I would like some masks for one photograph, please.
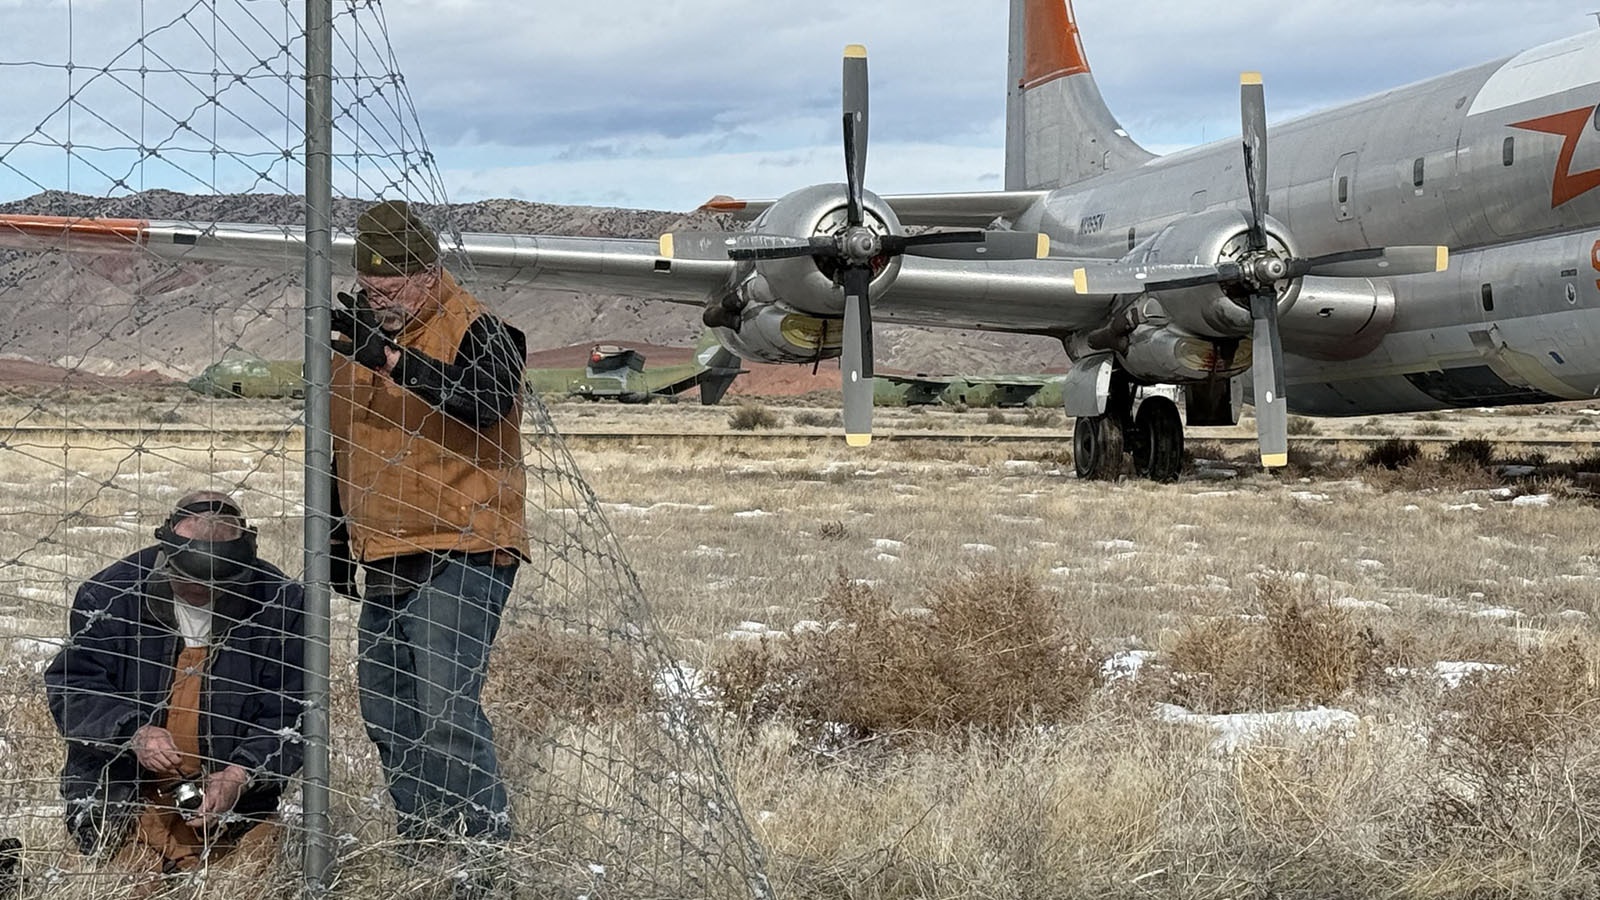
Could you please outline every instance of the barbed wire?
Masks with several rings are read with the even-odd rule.
[[[284,896],[300,889],[299,854],[314,826],[297,803],[300,690],[296,601],[305,510],[301,436],[304,385],[266,361],[295,359],[301,346],[302,260],[228,267],[158,258],[122,236],[0,255],[0,624],[0,836],[20,839],[21,896],[136,896],[154,884],[248,896]],[[526,553],[502,607],[454,596],[458,618],[500,620],[496,630],[436,634],[449,648],[373,679],[375,570],[367,569],[365,601],[335,598],[332,620],[332,843],[337,855],[335,895],[385,897],[471,889],[486,872],[524,896],[766,897],[765,865],[700,710],[704,692],[658,626],[596,499],[536,395],[519,396],[520,453],[507,471],[526,481]],[[203,232],[213,222],[259,222],[293,235],[304,223],[303,21],[288,0],[147,1],[117,6],[80,2],[30,11],[0,46],[0,76],[19,100],[0,113],[0,173],[14,185],[3,212],[173,221]],[[445,268],[469,290],[474,282],[439,174],[396,59],[381,3],[340,2],[335,14],[335,223],[345,229],[375,199],[409,200],[443,238]],[[256,574],[211,596],[211,632],[184,639],[183,579],[154,531],[196,490],[229,497],[258,535]],[[251,777],[245,803],[205,834],[180,821],[173,776],[153,770],[137,726],[163,727],[184,741],[182,771],[206,781],[237,764]],[[452,425],[395,393],[353,406],[408,454],[436,444]],[[409,495],[386,497],[398,516],[432,521],[452,497],[472,522],[493,503],[456,498],[457,484],[422,479]],[[380,756],[372,737],[387,717],[421,719],[425,738],[393,752],[424,755],[439,772]],[[492,732],[451,730],[430,702],[382,693],[404,675],[455,715],[479,695]],[[394,807],[408,777],[434,790],[431,830],[410,829]],[[396,534],[408,556],[427,553],[432,577],[462,561],[437,543]],[[491,785],[499,774],[507,799],[450,796],[453,784]],[[481,432],[465,446],[481,471],[498,446]],[[155,855],[163,881],[141,880],[134,849]],[[84,839],[86,810],[103,819],[104,847]],[[186,665],[203,675],[197,701],[180,695]],[[277,824],[249,831],[252,803]],[[349,471],[340,493],[365,502]],[[489,496],[506,497],[507,474]],[[488,651],[486,672],[469,660]]]

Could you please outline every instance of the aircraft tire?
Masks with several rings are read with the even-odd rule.
[[[1087,480],[1116,480],[1122,473],[1124,452],[1123,441],[1123,429],[1119,418],[1109,415],[1079,417],[1074,425],[1073,448],[1074,467],[1078,477]]]
[[[1175,482],[1181,470],[1184,444],[1183,425],[1176,403],[1167,398],[1158,396],[1148,398],[1141,403],[1133,424],[1137,439],[1132,441],[1134,466],[1139,475],[1161,483]]]

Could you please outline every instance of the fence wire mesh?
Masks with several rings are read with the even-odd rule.
[[[62,218],[27,232],[37,249],[0,251],[0,674],[0,889],[28,897],[129,897],[172,888],[246,897],[295,894],[306,827],[298,802],[301,623],[296,582],[303,569],[302,189],[304,29],[300,4],[277,0],[73,2],[10,9],[11,35],[52,36],[25,46],[1,37],[0,171],[15,197],[0,212]],[[368,510],[365,601],[335,595],[332,616],[331,783],[337,895],[381,897],[494,890],[527,897],[764,897],[763,861],[698,713],[699,687],[657,628],[618,544],[537,395],[517,396],[518,428],[466,422],[354,368],[346,376],[340,497]],[[444,269],[470,291],[472,268],[450,250],[460,240],[375,1],[353,0],[334,7],[334,227],[348,231],[374,199],[405,199],[441,237]],[[231,546],[246,527],[259,534],[250,575],[198,590],[177,557],[196,540]],[[222,244],[227,264],[154,253],[140,233],[213,234],[214,222],[256,223]],[[178,781],[195,780],[221,798],[230,766],[249,778],[231,809],[202,805],[203,829],[182,811]],[[154,535],[181,501],[203,501],[165,546]],[[484,517],[515,511],[509,539],[482,541]],[[361,457],[360,434],[381,434],[384,444]],[[407,472],[402,493],[372,494]],[[512,578],[504,551],[526,554]],[[477,477],[475,494],[448,473]]]

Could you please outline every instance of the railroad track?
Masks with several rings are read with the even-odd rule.
[[[9,449],[115,448],[136,449],[195,448],[248,446],[270,451],[299,453],[303,448],[303,430],[299,427],[234,426],[210,428],[198,426],[70,426],[22,425],[0,427],[0,452]],[[688,442],[755,444],[783,442],[844,445],[838,434],[828,431],[802,432],[775,430],[707,432],[683,431],[627,431],[574,429],[560,431],[561,438],[568,446],[589,447],[613,444],[650,444]],[[1048,444],[1071,445],[1070,429],[977,432],[887,428],[875,434],[875,440],[888,444]],[[1372,446],[1397,437],[1424,445],[1447,445],[1463,438],[1458,435],[1376,435],[1321,434],[1290,437],[1292,447]],[[1583,434],[1485,437],[1494,444],[1582,449],[1600,446],[1600,432]],[[1192,428],[1186,436],[1190,444],[1209,443],[1229,448],[1254,445],[1255,435],[1230,428]],[[531,430],[523,432],[532,445],[545,438],[542,432]]]

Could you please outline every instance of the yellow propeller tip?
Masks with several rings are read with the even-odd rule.
[[[1448,270],[1449,258],[1449,251],[1447,247],[1443,246],[1437,247],[1436,272],[1442,272]]]
[[[866,58],[867,54],[865,46],[860,44],[851,44],[846,46],[844,53],[845,58]]]
[[[869,445],[872,439],[872,435],[869,433],[865,434],[846,434],[847,445],[851,447],[864,447]]]
[[[1243,72],[1240,77],[1240,85],[1259,85],[1263,83],[1261,72]]]
[[[1087,273],[1086,268],[1075,268],[1073,275],[1073,281],[1074,289],[1077,294],[1084,295],[1088,293],[1087,284]]]
[[[1048,257],[1050,248],[1050,238],[1041,232],[1038,236],[1037,258],[1043,259]]]
[[[1263,467],[1270,468],[1285,467],[1288,463],[1288,456],[1286,452],[1282,454],[1263,454],[1261,458]]]
[[[659,254],[663,257],[670,259],[674,257],[674,237],[672,233],[667,233],[660,236],[659,241]]]

